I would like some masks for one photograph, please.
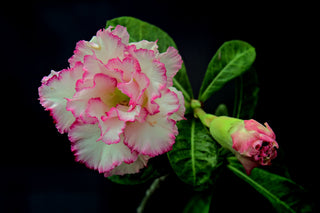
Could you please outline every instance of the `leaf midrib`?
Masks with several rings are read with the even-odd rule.
[[[204,91],[201,95],[202,96],[198,99],[204,101],[203,98],[204,97],[206,97],[206,93],[208,93],[209,88],[211,88],[220,76],[221,75],[223,74],[224,70],[226,70],[232,63],[233,65],[233,62],[237,60],[241,57],[246,54],[250,51],[254,50],[254,48],[250,47],[252,48],[249,48],[245,51],[239,54],[238,54],[225,66],[223,68],[214,78]]]
[[[288,205],[276,196],[269,191],[264,187],[258,183],[253,180],[249,177],[236,168],[229,164],[228,167],[228,168],[234,172],[243,179],[251,185],[258,188],[259,193],[264,194],[262,193],[266,193],[264,195],[270,199],[268,200],[272,199],[276,201],[275,202],[280,204],[281,205],[282,205],[291,212],[294,213],[296,212]],[[260,190],[262,191],[259,191]]]
[[[194,186],[196,183],[196,173],[195,162],[194,147],[194,135],[195,125],[195,121],[193,118],[191,126],[191,136],[190,140],[191,146],[191,151],[190,149],[191,154],[192,170],[193,180]]]

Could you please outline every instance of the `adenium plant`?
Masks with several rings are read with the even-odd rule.
[[[60,133],[67,133],[76,160],[83,163],[88,167],[102,173],[112,181],[124,184],[136,184],[155,179],[148,192],[138,208],[138,212],[142,212],[148,199],[158,187],[156,185],[165,180],[170,173],[174,173],[185,183],[192,186],[195,191],[206,191],[200,200],[198,193],[190,199],[190,203],[185,207],[184,212],[208,212],[210,208],[211,196],[208,192],[222,173],[218,171],[227,168],[254,188],[269,200],[278,212],[306,212],[310,210],[309,205],[293,203],[286,187],[301,189],[292,180],[255,167],[270,165],[277,155],[278,145],[275,134],[268,124],[264,126],[251,118],[257,101],[257,86],[253,77],[256,73],[251,68],[256,56],[254,48],[248,43],[237,40],[226,42],[220,47],[210,62],[200,89],[198,99],[194,99],[192,90],[183,61],[172,38],[158,27],[131,17],[120,17],[107,22],[106,28],[100,30],[88,41],[82,40],[77,43],[73,54],[69,60],[69,67],[58,72],[53,71],[42,79],[39,89],[39,99],[41,104],[52,116]],[[217,110],[216,115],[207,113],[202,108],[208,99],[228,82],[240,80],[241,84],[236,84],[236,99],[234,109],[234,117],[228,115],[227,110]],[[164,169],[153,166],[151,161],[160,155],[165,156],[171,168]],[[241,117],[250,117],[246,121]],[[279,191],[279,186],[284,192]]]

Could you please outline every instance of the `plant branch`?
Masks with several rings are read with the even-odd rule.
[[[137,209],[137,213],[143,213],[147,203],[155,192],[160,186],[161,182],[166,181],[164,180],[168,177],[168,173],[167,175],[162,176],[154,180],[152,184],[150,185],[149,189],[146,190],[146,193],[139,206]]]

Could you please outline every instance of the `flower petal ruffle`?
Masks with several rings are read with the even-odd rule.
[[[132,163],[136,160],[138,156],[136,152],[132,152],[121,140],[119,143],[108,145],[101,141],[99,141],[100,129],[97,124],[86,124],[76,121],[72,126],[69,132],[69,139],[72,143],[72,150],[76,156],[76,160],[85,163],[87,167],[97,170],[101,173],[109,172],[116,167],[120,165],[124,162],[127,163]]]
[[[97,32],[96,36],[95,36],[90,40],[92,41],[79,41],[76,46],[76,51],[75,49],[74,54],[69,60],[70,66],[73,67],[77,61],[83,62],[84,56],[89,55],[93,55],[93,54],[100,60],[104,63],[107,63],[110,59],[120,57],[118,58],[123,58],[124,54],[125,46],[125,44],[121,42],[122,40],[120,37],[112,33],[111,33],[110,29],[104,29]]]
[[[67,99],[72,97],[76,91],[75,88],[76,82],[82,77],[83,73],[82,64],[78,63],[72,68],[63,70],[59,72],[52,72],[48,77],[44,77],[42,81],[42,85],[39,89],[39,99],[41,104],[46,110],[50,110],[52,116],[56,122],[56,126],[59,132],[63,133],[67,132],[69,128],[75,120],[75,119],[71,112],[66,111]]]
[[[173,78],[176,74],[181,68],[183,62],[181,57],[179,53],[178,54],[178,50],[173,47],[168,47],[167,51],[163,53],[159,54],[158,58],[161,60],[159,61],[165,64],[167,79],[167,86],[170,87],[173,85]]]
[[[84,88],[76,92],[72,98],[68,99],[67,110],[71,111],[76,118],[80,117],[83,121],[88,123],[92,123],[92,119],[88,118],[87,114],[85,113],[88,106],[89,100],[93,98],[99,98],[105,103],[107,112],[115,105],[115,101],[113,99],[116,88],[117,80],[108,76],[102,73],[94,75],[93,86],[88,88]]]
[[[107,177],[114,175],[118,175],[131,174],[138,173],[140,169],[141,169],[147,166],[148,159],[150,158],[149,156],[145,155],[139,155],[136,161],[133,161],[135,162],[129,164],[124,162],[120,165],[116,167],[112,170],[110,172],[106,172],[105,171],[104,176]]]
[[[177,135],[178,131],[174,121],[158,114],[152,115],[147,116],[145,122],[139,122],[137,121],[133,123],[128,124],[124,131],[124,143],[134,151],[153,157],[162,154],[171,150],[172,146],[175,141],[175,136]]]

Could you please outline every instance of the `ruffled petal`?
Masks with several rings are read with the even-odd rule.
[[[134,45],[131,46],[129,46],[128,50],[131,55],[138,59],[141,68],[141,72],[145,74],[148,78],[150,82],[149,86],[146,90],[147,102],[146,107],[148,111],[150,114],[154,114],[159,112],[159,105],[155,103],[154,99],[156,99],[162,96],[160,90],[165,87],[167,83],[166,70],[164,64],[159,61],[160,60],[155,59],[155,55],[153,51],[152,50],[142,49],[138,49],[138,51]]]
[[[52,72],[48,77],[44,77],[42,81],[42,85],[39,89],[39,94],[40,98],[39,98],[41,105],[50,111],[56,123],[56,127],[60,133],[68,132],[69,128],[75,119],[71,112],[66,110],[67,101],[66,99],[72,97],[76,91],[75,88],[76,82],[82,77],[83,73],[82,65],[79,63],[73,68],[68,69],[57,72]]]
[[[76,160],[83,163],[88,167],[97,170],[101,173],[109,172],[117,166],[121,165],[123,162],[130,163],[136,161],[138,156],[136,152],[132,152],[121,140],[119,143],[108,145],[101,141],[97,141],[100,135],[100,130],[97,124],[84,124],[77,121],[72,126],[69,132],[69,138],[72,143],[72,150],[76,156]]]
[[[76,92],[72,99],[68,99],[67,110],[71,111],[76,118],[79,117],[84,121],[88,123],[92,123],[92,119],[88,118],[85,113],[88,106],[89,100],[93,98],[100,98],[107,107],[107,111],[117,104],[114,99],[117,81],[115,79],[103,74],[96,74],[94,78],[94,85],[88,88],[84,88]]]
[[[99,51],[95,51],[96,57],[102,61],[102,62],[106,64],[110,59],[119,57],[121,60],[124,56],[124,51],[126,47],[126,45],[121,42],[122,39],[115,35],[105,30],[101,30],[99,31],[98,31],[96,36],[97,42],[97,46],[98,44],[100,48]]]
[[[68,60],[70,67],[72,67],[78,62],[83,62],[83,59],[85,55],[91,55],[95,52],[94,51],[91,45],[94,44],[95,43],[92,43],[88,42],[84,40],[80,40],[82,41],[77,42],[76,47],[73,53],[75,54]]]
[[[273,131],[267,123],[264,124],[268,127],[267,128],[263,126],[263,125],[256,121],[252,119],[249,120],[246,120],[244,121],[245,127],[247,131],[254,131],[269,137],[270,138],[274,140],[275,140],[276,137]]]
[[[92,120],[91,124],[93,124],[101,121],[102,117],[105,116],[109,109],[109,107],[105,104],[103,102],[100,97],[96,98],[91,98],[88,102],[87,106],[85,110],[85,116],[88,118],[92,118]],[[90,123],[87,119],[86,122],[86,123]]]
[[[251,157],[250,150],[252,149],[250,149],[255,141],[259,140],[259,134],[255,132],[248,132],[244,127],[244,123],[242,122],[238,127],[238,131],[235,132],[231,134],[232,141],[233,143],[232,148],[238,152],[242,155],[247,155],[245,156]]]
[[[112,30],[113,35],[115,35],[119,37],[120,38],[121,38],[122,43],[126,44],[127,45],[129,41],[129,37],[130,37],[127,31],[127,28],[120,25],[117,25],[113,31]]]
[[[253,161],[252,158],[247,157],[239,154],[240,153],[237,153],[235,154],[237,158],[243,166],[248,176],[249,175],[250,175],[253,168],[257,167],[258,165],[259,167],[259,163],[257,161]]]
[[[155,54],[156,56],[159,53],[158,48],[157,41],[153,42],[152,42],[145,40],[141,40],[143,41],[135,42],[131,42],[130,45],[135,45],[136,47],[136,49],[143,49],[152,50]]]
[[[122,82],[119,82],[117,86],[120,91],[128,96],[130,99],[129,105],[135,107],[136,104],[143,105],[146,98],[147,97],[143,97],[145,90],[150,86],[150,81],[147,76],[147,75],[141,72],[141,68],[138,60],[130,55],[121,60],[117,58],[110,60],[106,66],[107,69],[116,72],[122,73]]]
[[[130,81],[129,82],[119,83],[118,86],[119,90],[121,91],[129,97],[130,97],[129,105],[134,107],[136,104],[143,105],[145,100],[144,99],[145,97],[143,96],[145,91],[148,87],[150,83],[149,79],[148,79],[144,73],[136,72],[130,77],[132,77]]]
[[[132,109],[127,106],[117,105],[119,106],[111,108],[108,112],[108,108],[103,102],[100,98],[93,98],[89,100],[87,109],[86,110],[87,116],[93,118],[99,123],[99,127],[101,131],[101,137],[97,140],[101,140],[107,144],[112,144],[120,142],[120,136],[123,132],[127,121],[134,121],[136,116],[140,114],[140,108],[142,107],[138,106]]]
[[[122,79],[122,73],[116,70],[110,70],[98,59],[97,59],[95,55],[88,55],[84,57],[84,68],[85,72],[83,78],[78,82],[77,83],[77,91],[85,87],[89,87],[93,86],[93,81],[92,81],[95,75],[100,73],[108,76],[117,80],[118,81]]]
[[[118,119],[118,117],[114,116],[116,117],[109,117],[101,122],[100,128],[102,132],[101,137],[97,140],[100,140],[107,144],[112,144],[119,143],[121,139],[121,137],[120,137],[126,125],[126,122]]]
[[[169,117],[170,116],[179,110],[180,106],[179,100],[177,95],[176,93],[171,91],[168,89],[165,89],[161,90],[161,97],[155,100],[155,101],[159,106],[159,114]]]
[[[99,125],[102,133],[100,138],[97,140],[101,140],[105,143],[108,144],[112,144],[120,142],[121,139],[120,136],[123,132],[124,129],[126,125],[126,121],[122,120],[120,120],[118,116],[117,110],[116,108],[112,108],[107,114],[109,114],[107,116],[103,116]]]
[[[107,115],[101,117],[101,121],[99,125],[102,133],[100,138],[98,139],[103,141],[104,143],[109,144],[117,143],[120,141],[120,137],[124,130],[126,126],[126,122],[129,121],[134,121],[136,116],[140,115],[140,107],[138,106],[133,109],[131,109],[128,107],[120,105],[119,104],[116,108],[112,108],[108,113],[107,111]]]
[[[128,121],[132,122],[136,120],[137,117],[141,117],[143,113],[141,109],[141,106],[138,105],[134,107],[130,106],[117,105],[117,107],[113,109],[117,112],[117,114],[119,119],[124,121]],[[109,117],[109,114],[108,115]]]
[[[173,85],[173,78],[176,74],[181,68],[183,62],[181,57],[177,50],[173,47],[168,47],[167,51],[163,53],[159,54],[158,58],[161,60],[159,61],[165,64],[167,79],[167,86],[170,87]]]
[[[76,48],[74,52],[74,55],[69,59],[70,67],[74,66],[75,63],[79,61],[83,62],[85,54],[86,55],[91,55],[95,54],[97,58],[106,64],[110,59],[120,57],[118,58],[123,58],[126,45],[121,42],[122,39],[116,35],[112,34],[113,33],[108,30],[105,29],[98,31],[96,35],[90,42],[86,41],[79,41],[76,46]]]
[[[173,114],[172,114],[171,118],[176,121],[187,119],[184,116],[186,108],[185,109],[185,104],[184,97],[181,91],[179,91],[174,87],[170,87],[169,89],[176,94],[179,100],[179,104],[180,106],[178,110]]]
[[[150,158],[149,156],[143,155],[139,155],[136,161],[130,164],[126,163],[125,162],[115,168],[109,172],[104,173],[104,176],[107,177],[114,175],[118,175],[131,174],[138,173],[140,170],[141,169],[147,166],[147,163]]]
[[[152,157],[158,155],[162,154],[170,150],[175,141],[175,137],[178,133],[178,131],[174,121],[157,114],[152,116],[151,115],[147,116],[146,121],[141,123],[137,121],[133,123],[128,123],[127,127],[125,128],[124,133],[125,138],[124,143],[129,146],[132,150]]]
[[[112,71],[115,72],[121,73],[122,79],[123,82],[127,82],[131,80],[132,78],[132,74],[137,72],[141,72],[141,69],[138,60],[137,60],[134,58],[129,56],[128,58],[128,56],[121,60],[118,58],[111,59],[106,66],[107,69]]]

